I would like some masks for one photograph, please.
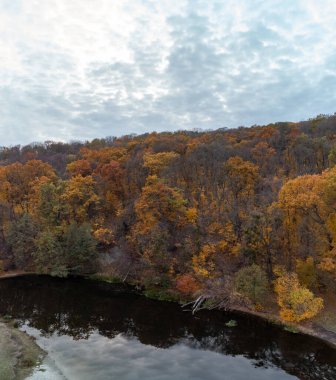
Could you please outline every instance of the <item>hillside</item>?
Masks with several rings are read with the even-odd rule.
[[[180,131],[173,133],[154,133],[71,143],[46,142],[0,149],[1,252],[3,269],[29,270],[61,276],[87,274],[110,281],[122,280],[142,286],[148,296],[184,300],[194,299],[201,295],[208,304],[225,306],[240,305],[256,310],[274,310],[277,301],[282,319],[288,322],[299,322],[313,317],[334,302],[332,294],[335,290],[336,254],[336,116],[321,115],[311,120],[297,123],[277,123],[265,126],[209,131]]]

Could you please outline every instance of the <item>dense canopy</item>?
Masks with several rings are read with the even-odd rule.
[[[102,277],[127,281],[142,286],[148,294],[177,299],[187,299],[202,294],[255,308],[268,308],[276,298],[283,319],[296,322],[312,317],[321,310],[328,294],[336,288],[336,116],[321,115],[313,119],[299,123],[281,123],[228,130],[224,129],[206,132],[181,131],[173,133],[154,133],[68,143],[47,142],[25,146],[3,147],[0,151],[0,193],[1,253],[4,269],[16,268],[64,276],[71,274],[97,274]]]

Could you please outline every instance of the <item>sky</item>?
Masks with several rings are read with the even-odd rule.
[[[22,144],[47,140],[68,141],[155,131],[168,131],[199,128],[204,129],[230,128],[281,121],[299,121],[321,114],[333,114],[336,110],[336,0],[85,0],[0,0],[0,146]]]

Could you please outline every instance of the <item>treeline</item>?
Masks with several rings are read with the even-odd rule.
[[[0,149],[0,241],[3,269],[23,269],[58,275],[97,273],[110,279],[117,278],[141,285],[149,295],[186,299],[200,295],[222,305],[242,303],[258,309],[270,307],[275,293],[283,320],[298,321],[315,316],[323,308],[323,298],[335,291],[336,257],[336,134],[336,116],[321,115],[313,119],[298,123],[281,123],[228,130],[205,131],[184,131],[125,136],[121,138],[96,139],[90,142],[55,143],[49,142]]]

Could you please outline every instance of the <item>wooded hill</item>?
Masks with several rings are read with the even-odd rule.
[[[149,296],[186,300],[203,296],[209,304],[239,304],[258,309],[267,308],[276,298],[283,320],[296,322],[315,316],[323,307],[323,297],[336,289],[336,116],[321,115],[313,119],[298,123],[276,123],[265,126],[209,131],[183,131],[145,134],[70,143],[47,142],[0,148],[0,210],[2,266],[4,270],[15,268],[59,275],[97,273],[101,278],[125,280],[142,286]]]

